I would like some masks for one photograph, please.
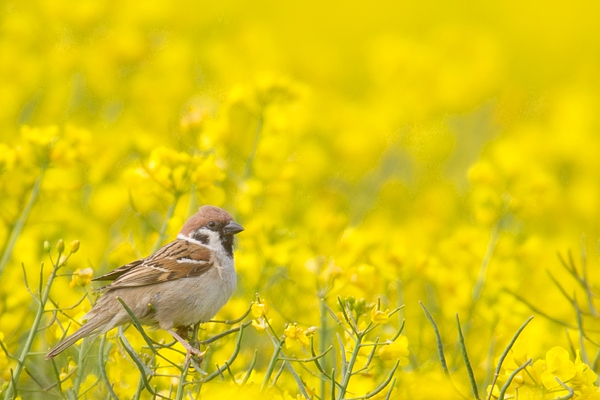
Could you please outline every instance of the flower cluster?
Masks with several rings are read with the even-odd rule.
[[[225,1],[213,5],[122,0],[116,8],[108,2],[54,0],[4,3],[0,33],[0,391],[4,398],[51,397],[58,398],[400,398],[423,399],[457,397],[534,398],[598,399],[600,335],[599,286],[600,158],[597,151],[600,60],[596,2],[585,0],[577,6],[540,3],[429,4],[387,1],[349,6],[341,2],[268,2],[250,7]],[[135,324],[77,344],[51,361],[42,360],[49,346],[75,330],[98,296],[91,278],[148,255],[175,236],[187,217],[206,203],[226,208],[245,228],[234,243],[238,290],[214,321],[180,330],[207,354],[185,366],[183,350],[165,331],[138,331]]]
[[[510,379],[507,396],[514,397],[520,396],[543,399],[552,399],[558,396],[574,396],[583,399],[600,399],[600,393],[596,384],[598,376],[591,368],[588,363],[583,362],[578,350],[573,362],[567,350],[558,346],[554,347],[547,352],[545,358],[536,360],[532,363],[526,354],[525,345],[521,344],[511,349],[503,369],[503,374],[499,383],[504,384]],[[500,384],[493,387],[488,387],[488,391],[492,391],[492,398],[499,398]]]

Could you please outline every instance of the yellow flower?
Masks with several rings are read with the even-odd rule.
[[[290,324],[284,329],[284,334],[286,337],[286,348],[289,348],[293,346],[293,341],[295,341],[303,346],[308,346],[310,342],[305,332],[305,330],[295,324]]]
[[[267,329],[268,325],[272,324],[272,319],[266,320],[265,318],[261,317],[262,318],[254,319],[252,321],[252,326],[256,329],[260,331]]]
[[[254,302],[252,305],[251,310],[254,317],[257,318],[265,316],[268,312],[268,307],[264,300],[259,301],[261,302]]]
[[[28,142],[36,146],[43,147],[49,146],[55,142],[58,138],[58,127],[53,125],[51,126],[41,128],[37,127],[31,127],[26,125],[21,128],[21,136]]]
[[[16,153],[14,150],[4,143],[0,143],[0,173],[2,172],[11,170],[14,166],[16,162]]]
[[[373,307],[373,308],[371,312],[371,321],[375,324],[384,324],[388,322],[389,318],[388,314],[389,310],[386,309],[386,311],[377,310],[377,306]]]
[[[258,298],[257,295],[257,300],[253,303],[251,307],[251,311],[255,319],[252,320],[252,324],[255,329],[260,330],[265,330],[272,320],[266,320],[265,316],[268,312],[268,308],[267,303],[263,300]]]
[[[70,360],[66,368],[62,368],[60,373],[59,376],[60,380],[62,383],[62,388],[65,389],[71,388],[73,385],[73,377],[74,373],[77,368],[77,364],[72,360]]]
[[[491,398],[496,399],[498,399],[500,395],[500,387],[499,389],[498,385],[494,385],[492,389],[491,385],[488,385],[486,392],[489,396],[491,390]]]
[[[579,349],[577,350],[576,357],[574,364],[575,368],[575,376],[569,381],[569,385],[576,391],[582,392],[586,393],[590,391],[596,392],[598,387],[594,386],[598,376],[586,363],[582,362]]]
[[[391,342],[379,348],[378,355],[382,361],[391,361],[400,360],[400,366],[404,366],[408,365],[409,360],[408,359],[409,352],[408,345],[408,340],[406,336],[401,335],[393,342]]]
[[[73,273],[72,279],[70,283],[70,287],[81,286],[85,286],[90,284],[94,271],[92,268],[86,268],[84,269],[78,269]]]
[[[554,388],[559,385],[555,378],[560,379],[563,383],[568,381],[574,377],[576,372],[573,362],[569,360],[569,354],[567,350],[561,347],[557,346],[547,352],[544,368],[541,377],[543,385],[548,389]]]

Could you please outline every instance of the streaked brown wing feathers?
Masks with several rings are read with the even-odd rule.
[[[108,273],[92,279],[94,281],[109,281],[114,280],[118,278],[126,273],[132,269],[142,264],[144,259],[140,260],[137,260],[130,263],[117,268],[113,270]]]
[[[134,262],[118,268],[113,271],[98,278],[96,280],[111,278],[115,281],[102,289],[112,289],[122,287],[131,287],[142,286],[194,276],[200,276],[213,266],[210,258],[211,254],[208,248],[180,239],[169,243],[148,258]]]

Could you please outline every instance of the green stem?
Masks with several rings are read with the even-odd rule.
[[[533,362],[531,358],[528,360],[523,364],[512,372],[509,376],[506,382],[503,386],[499,394],[498,399],[499,400],[504,400],[506,392],[510,386],[515,376]],[[491,387],[491,391],[493,392],[493,387]]]
[[[424,311],[428,320],[429,320],[433,328],[436,340],[437,348],[441,366],[445,376],[448,377],[450,376],[446,361],[441,335],[436,322],[423,303],[420,300],[419,303]]]
[[[525,328],[534,317],[532,316],[525,321],[513,336],[511,340],[500,357],[496,368],[492,382],[490,386],[492,390],[490,390],[487,400],[491,400],[493,391],[493,387],[494,387],[500,374],[501,369],[502,365],[510,350],[516,341],[518,337]]]
[[[322,298],[319,304],[320,316],[319,339],[319,353],[323,354],[326,348],[327,344],[328,333],[327,318],[327,311],[325,305],[325,300],[326,299]],[[326,390],[326,379],[320,379],[320,398],[325,400]],[[328,370],[330,365],[327,361],[328,357],[323,357],[323,370]]]
[[[225,362],[225,366],[221,367],[217,367],[217,370],[216,370],[205,378],[200,382],[201,384],[206,383],[212,380],[216,377],[222,375],[223,371],[235,361],[241,349],[241,344],[244,328],[244,324],[240,328],[235,348],[229,359]]]
[[[104,351],[106,339],[106,334],[103,334],[101,340],[99,348],[99,370],[102,378],[105,384],[105,386],[108,392],[109,397],[118,400],[117,396],[113,389],[113,383],[111,383],[108,377],[106,370],[106,364]]]
[[[45,310],[45,306],[48,300],[51,286],[56,276],[57,272],[60,267],[59,262],[61,256],[60,252],[57,257],[57,261],[53,268],[43,293],[40,299],[38,309],[35,318],[24,346],[18,361],[17,366],[12,376],[12,379],[6,392],[4,398],[7,399],[12,399],[16,389],[16,385],[23,370],[25,365],[25,361],[30,352]]]
[[[20,216],[13,226],[10,234],[5,244],[1,259],[0,260],[0,277],[4,270],[4,269],[11,257],[18,238],[22,231],[30,213],[40,193],[43,176],[46,168],[42,167],[41,173],[34,182],[29,199]]]
[[[476,381],[472,367],[469,359],[463,334],[458,314],[456,314],[456,318],[458,334],[459,342],[463,358],[469,379],[473,395],[476,400],[481,400],[478,393],[478,389]]]
[[[353,352],[343,375],[340,390],[338,394],[338,400],[342,400],[345,396],[349,383],[350,379],[353,374],[353,368],[358,356],[360,350],[361,344],[363,337],[362,335],[357,335],[355,346]]]
[[[261,392],[266,388],[271,375],[272,375],[273,371],[278,360],[279,353],[281,352],[281,347],[285,341],[285,338],[277,342],[274,342],[275,348],[272,357],[270,361],[261,386]]]
[[[72,391],[76,400],[79,396],[79,389],[83,378],[83,374],[85,369],[85,359],[87,351],[86,346],[86,340],[84,339],[80,347],[79,351],[79,355],[77,363],[77,371],[74,382]]]
[[[179,379],[179,383],[175,397],[175,399],[179,400],[183,399],[184,394],[184,390],[186,383],[186,376],[187,376],[190,363],[189,360],[184,365],[181,371],[181,373]]]

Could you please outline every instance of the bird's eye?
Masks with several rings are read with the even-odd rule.
[[[217,224],[215,223],[217,222],[211,221],[207,224],[208,227],[212,229],[216,227]]]

